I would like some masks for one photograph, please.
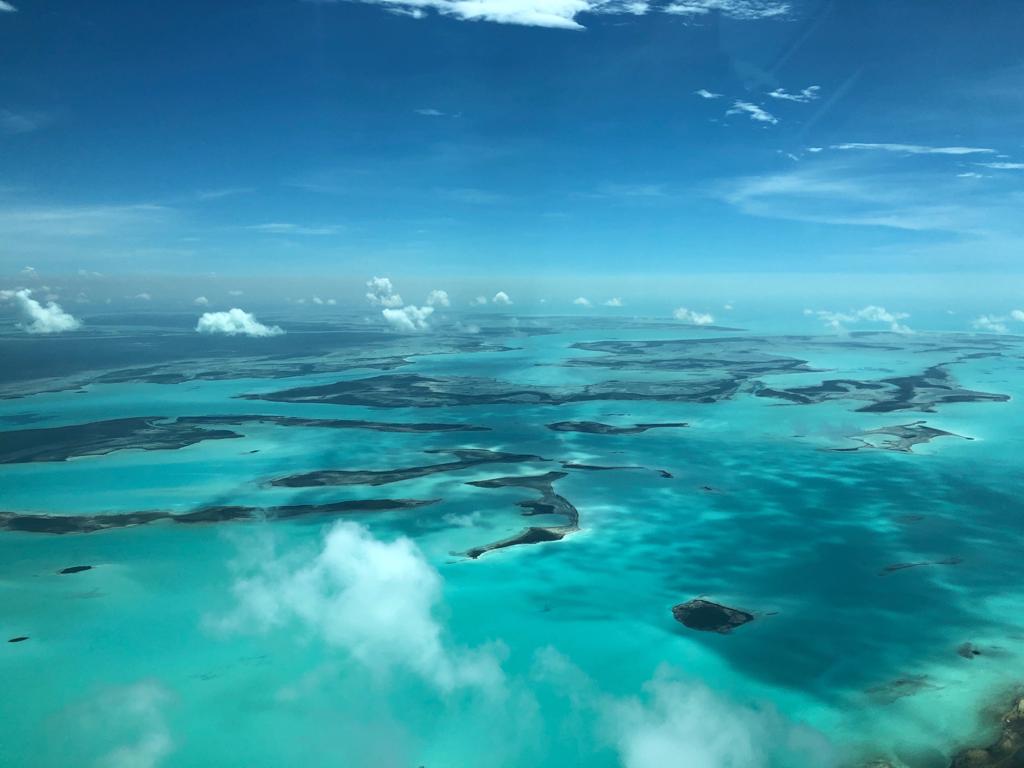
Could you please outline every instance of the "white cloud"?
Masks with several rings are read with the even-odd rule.
[[[10,134],[21,134],[34,132],[48,124],[51,120],[50,116],[37,112],[15,112],[8,110],[0,110],[0,131]],[[0,11],[4,10],[0,5]]]
[[[73,748],[76,762],[96,768],[154,768],[163,763],[175,747],[165,713],[167,707],[173,700],[172,694],[158,681],[145,680],[130,685],[108,688],[70,706],[62,714],[63,736]]]
[[[1010,315],[1013,320],[1020,322],[1024,322],[1024,310],[1016,309],[1011,311]]]
[[[240,290],[229,290],[228,295],[235,297],[241,296],[245,293],[244,292]]]
[[[270,234],[296,235],[319,236],[338,234],[343,229],[337,225],[315,226],[308,226],[285,222],[272,222],[246,227],[250,230]]]
[[[721,98],[723,94],[712,92],[703,88],[701,88],[694,92],[695,94],[703,99],[714,99]]]
[[[613,297],[604,302],[604,305],[610,307],[623,307],[624,305],[623,301],[618,297]]]
[[[592,306],[590,301],[586,298],[581,296],[573,300],[573,304],[579,306],[588,307]]]
[[[780,120],[756,104],[737,100],[731,109],[726,112],[726,115],[744,114],[748,114],[751,120],[771,124],[777,124]]]
[[[912,333],[911,329],[899,321],[909,318],[909,314],[900,312],[891,312],[882,307],[875,305],[869,305],[860,309],[847,312],[838,312],[827,310],[804,310],[804,315],[814,315],[820,318],[827,327],[840,332],[845,331],[845,326],[862,322],[888,324],[890,330],[896,333]]]
[[[414,110],[415,113],[422,116],[437,117],[445,116],[445,113],[439,110],[431,108],[423,108]]]
[[[494,690],[505,683],[496,648],[469,649],[453,646],[435,615],[442,603],[442,579],[413,541],[402,536],[390,542],[375,538],[362,526],[342,521],[329,530],[319,551],[311,557],[296,557],[297,552],[278,555],[269,539],[250,565],[242,565],[232,589],[238,605],[232,613],[213,624],[227,631],[263,632],[298,625],[372,670],[407,669],[444,692],[470,687]]]
[[[0,0],[0,12],[16,12],[17,8],[5,0]]]
[[[703,684],[674,678],[667,669],[661,669],[653,680],[645,684],[643,697],[611,701],[606,704],[605,719],[610,733],[614,735],[624,768],[664,768],[669,765],[690,768],[764,768],[769,765],[807,766],[814,765],[824,768],[835,764],[830,748],[822,736],[808,728],[787,722],[773,710],[741,706],[721,697]],[[786,752],[785,759],[777,763],[769,756],[782,757]]]
[[[392,284],[389,278],[376,276],[367,281],[366,285],[369,290],[365,295],[368,301],[375,306],[380,306],[390,308],[400,307],[403,303],[401,296],[395,292]]]
[[[989,162],[985,163],[977,163],[976,165],[987,168],[997,170],[1024,170],[1024,163],[1014,162]]]
[[[426,304],[432,307],[437,306],[446,307],[450,307],[450,300],[446,291],[434,289],[430,292],[426,300]]]
[[[713,11],[719,11],[722,15],[739,20],[753,20],[786,16],[790,9],[790,4],[786,2],[776,2],[772,0],[682,0],[670,4],[664,8],[664,12],[674,14],[697,16],[707,15]]]
[[[820,86],[814,85],[803,89],[796,93],[787,93],[784,89],[778,88],[767,94],[772,98],[800,103],[805,103],[815,100],[819,98]]]
[[[204,313],[198,320],[196,327],[197,332],[206,334],[243,335],[253,337],[268,337],[281,335],[286,332],[278,326],[267,326],[258,322],[253,314],[244,311],[238,308],[232,308],[228,311]]]
[[[405,332],[423,331],[429,329],[429,317],[434,313],[434,306],[417,307],[411,304],[400,308],[386,308],[382,310],[382,314],[385,319],[394,329]]]
[[[480,295],[471,300],[470,304],[473,306],[480,306],[485,305],[489,302],[486,296]]]
[[[931,175],[888,173],[855,175],[842,168],[816,167],[772,175],[742,178],[731,182],[731,188],[723,187],[723,197],[749,215],[820,223],[885,227],[914,231],[951,231],[967,233],[981,231],[988,220],[1004,215],[999,200],[964,200],[960,183],[946,177],[947,188]]]
[[[106,721],[96,723],[97,728],[106,729],[111,727],[132,729],[135,738],[129,743],[120,746],[101,757],[96,764],[101,768],[156,768],[172,750],[173,744],[170,730],[162,713],[171,696],[162,686],[155,683],[144,682],[107,694],[97,704],[97,709],[106,715]]]
[[[667,13],[695,17],[717,12],[727,17],[739,20],[753,20],[784,16],[789,12],[790,4],[771,0],[685,0],[674,2],[659,8],[646,0],[358,0],[382,6],[389,12],[421,19],[431,10],[441,15],[467,21],[487,21],[499,23],[578,30],[583,28],[577,17],[587,14],[622,15],[643,15],[654,9]],[[316,0],[321,3],[335,0]]]
[[[19,328],[30,334],[42,334],[57,333],[74,330],[81,326],[81,322],[65,311],[55,301],[50,301],[44,306],[38,301],[31,297],[32,290],[27,289],[20,289],[12,291],[8,290],[0,291],[0,300],[13,300],[23,321],[18,324]]]
[[[691,324],[698,325],[707,325],[714,323],[714,318],[711,314],[698,312],[683,307],[674,310],[673,315],[674,319]]]
[[[919,155],[950,155],[991,154],[996,150],[986,148],[955,146],[938,147],[895,143],[843,143],[845,144],[832,145],[831,149],[846,150],[883,151]]]
[[[198,306],[205,306],[209,305],[209,300],[204,296],[199,296],[194,299],[193,303]]]
[[[500,305],[511,305],[512,302],[508,294],[503,291],[498,291],[494,296],[491,301],[495,304]]]
[[[957,174],[957,178],[968,178],[977,179],[984,178],[984,175],[976,172],[963,172]]]
[[[151,294],[146,292],[142,292],[134,296],[135,299],[143,301],[150,301],[152,298]]]
[[[1008,330],[1005,317],[990,315],[982,315],[972,321],[972,327],[978,330],[999,333],[1006,333]]]

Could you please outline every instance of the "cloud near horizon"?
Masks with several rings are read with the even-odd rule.
[[[891,312],[882,307],[875,305],[868,305],[860,309],[847,312],[838,312],[827,310],[805,310],[803,314],[817,316],[824,322],[827,327],[840,332],[846,332],[846,325],[863,322],[888,324],[892,332],[905,334],[912,333],[911,329],[900,322],[911,315],[901,312]]]
[[[213,335],[217,334],[231,336],[242,335],[252,337],[270,337],[282,335],[286,332],[278,326],[267,326],[257,321],[253,314],[246,312],[239,308],[232,308],[227,311],[205,313],[199,318],[195,330],[200,333]]]
[[[684,307],[679,307],[673,311],[673,318],[679,321],[694,325],[708,325],[714,323],[714,317],[708,313],[703,313],[691,310]]]
[[[0,290],[0,300],[12,300],[22,320],[17,327],[29,334],[45,334],[58,333],[75,330],[81,327],[81,322],[70,314],[63,310],[59,304],[51,300],[44,306],[32,297],[32,289]]]
[[[417,307],[413,305],[407,305],[399,309],[389,308],[382,309],[382,315],[391,327],[402,332],[414,332],[428,330],[430,326],[428,320],[434,312],[434,306]]]

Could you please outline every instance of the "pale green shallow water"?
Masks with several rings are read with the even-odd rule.
[[[380,623],[373,609],[409,585],[367,586],[376,601],[317,603],[318,616],[306,621],[278,605],[279,624],[240,610],[239,582],[270,562],[279,566],[259,587],[276,595],[298,566],[314,562],[335,522],[321,517],[197,526],[159,524],[80,535],[0,533],[0,633],[31,640],[2,646],[1,765],[324,766],[767,766],[853,764],[873,756],[898,756],[911,766],[945,765],[956,746],[989,736],[982,714],[1024,680],[1024,567],[1019,500],[1024,494],[1021,350],[952,366],[960,385],[1010,395],[1010,402],[941,404],[937,412],[854,413],[857,402],[846,400],[799,406],[744,394],[713,404],[602,401],[556,406],[495,405],[388,409],[236,400],[235,395],[372,375],[366,370],[293,379],[102,385],[0,402],[4,430],[28,413],[39,417],[30,427],[65,425],[116,417],[255,413],[394,421],[457,421],[493,427],[485,433],[413,434],[246,425],[244,439],[202,442],[176,451],[124,451],[58,463],[10,464],[0,467],[1,508],[20,512],[90,514],[157,509],[185,512],[209,504],[267,505],[387,497],[444,500],[421,509],[345,516],[370,532],[335,534],[370,550],[407,536],[444,583],[427,627],[441,630],[441,662],[411,667],[403,652],[420,644],[423,622]],[[475,489],[465,481],[559,469],[557,462],[483,466],[373,488],[267,489],[269,477],[327,468],[388,468],[435,463],[423,449],[469,446],[536,454],[549,459],[669,470],[671,480],[645,470],[570,473],[554,487],[580,510],[582,530],[560,542],[495,551],[474,562],[453,554],[513,534],[525,525],[514,502],[535,496],[524,489]],[[420,357],[398,372],[480,376],[520,384],[573,387],[600,380],[670,379],[681,374],[558,367],[574,340],[676,338],[668,332],[594,329],[509,340],[521,350]],[[773,387],[910,374],[955,355],[805,346],[791,339],[772,352],[800,357],[829,372],[758,376]],[[975,440],[945,438],[902,452],[826,452],[855,431],[919,420]],[[694,632],[672,620],[672,605],[699,596],[754,612],[758,618],[728,635]],[[551,432],[542,425],[571,418],[612,422],[687,421],[691,427],[617,436]],[[446,689],[437,665],[464,668],[475,652],[490,663],[490,678]],[[332,635],[330,611],[350,610],[374,653]],[[886,564],[961,557],[957,566],[928,566],[880,575]],[[896,698],[871,690],[902,679],[919,680],[911,695]],[[956,652],[968,640],[985,652],[969,661]],[[96,568],[64,577],[56,571],[82,562]]]

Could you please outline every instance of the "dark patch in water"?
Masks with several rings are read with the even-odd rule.
[[[508,453],[483,449],[453,449],[447,450],[431,449],[424,453],[454,455],[457,460],[436,464],[385,470],[321,470],[282,477],[270,481],[270,485],[281,487],[308,487],[354,485],[365,485],[376,486],[443,473],[452,472],[491,463],[508,463],[515,464],[548,461],[542,457],[534,455]]]
[[[79,573],[85,571],[91,570],[94,567],[90,565],[79,565],[78,566],[74,566],[66,567],[58,572],[62,575]]]
[[[750,613],[698,598],[672,607],[673,617],[685,626],[695,630],[727,634],[736,628],[754,620],[754,616]]]
[[[335,515],[410,509],[437,503],[441,499],[366,499],[317,504],[274,506],[268,507],[234,506],[212,506],[181,514],[165,512],[141,512],[100,515],[24,515],[13,513],[0,513],[0,529],[31,533],[65,534],[70,533],[88,533],[108,529],[143,525],[158,521],[165,521],[182,524],[220,523],[250,519],[287,519],[315,515]]]

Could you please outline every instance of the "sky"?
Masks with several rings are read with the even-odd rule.
[[[371,275],[439,276],[457,280],[500,274],[511,279],[572,274],[614,283],[618,276],[734,274],[1019,273],[1024,243],[1024,50],[1020,43],[1024,8],[1018,0],[668,0],[319,0],[96,2],[4,0],[0,13],[0,276],[22,273],[208,275],[289,280],[302,276],[360,276],[354,294]]]

